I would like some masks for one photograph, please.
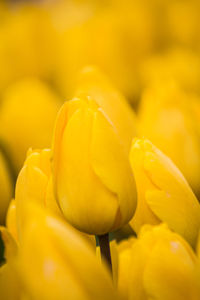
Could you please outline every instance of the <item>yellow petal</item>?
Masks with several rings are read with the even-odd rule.
[[[120,144],[115,132],[113,128],[100,109],[96,114],[94,119],[92,140],[91,151],[91,163],[96,175],[100,178],[101,182],[114,194],[118,197],[119,207],[117,218],[113,227],[112,230],[127,223],[130,219],[135,211],[136,205],[136,191],[134,178],[132,174],[128,159],[123,150]]]
[[[132,166],[135,173],[136,182],[138,181],[138,187],[143,190],[137,202],[145,201],[149,208],[155,215],[158,219],[167,223],[171,229],[179,233],[185,238],[194,246],[196,242],[197,237],[200,226],[200,206],[194,194],[183,176],[169,158],[168,158],[147,140],[136,140],[133,144],[132,150],[130,156],[131,156]],[[141,216],[136,214],[140,218],[144,218],[144,223],[151,223],[151,219],[145,219],[142,210],[140,212]],[[141,152],[142,159],[138,162],[136,162],[137,154]],[[152,184],[142,185],[140,183],[144,183],[144,178]]]
[[[16,200],[14,199],[12,199],[9,205],[6,218],[6,226],[8,229],[8,230],[12,235],[15,240],[18,241],[17,225],[16,214]]]
[[[27,291],[29,292],[33,299],[42,300],[64,299],[68,298],[73,300],[84,299],[115,299],[116,295],[114,291],[109,273],[105,267],[98,263],[96,259],[95,254],[89,245],[78,235],[71,226],[61,222],[34,206],[29,207],[37,216],[32,223],[27,221],[25,237],[20,254],[20,260],[21,264],[20,271]],[[38,241],[40,245],[38,248]]]

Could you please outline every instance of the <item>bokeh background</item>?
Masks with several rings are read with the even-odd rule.
[[[88,65],[94,65],[107,75],[115,86],[126,98],[138,115],[138,135],[147,137],[175,161],[191,185],[198,197],[200,193],[200,49],[200,0],[93,0],[5,1],[1,0],[0,5],[0,183],[0,223],[4,223],[6,210],[13,193],[16,177],[22,165],[29,147],[36,148],[50,147],[52,134],[56,115],[63,102],[73,97],[81,70]]]

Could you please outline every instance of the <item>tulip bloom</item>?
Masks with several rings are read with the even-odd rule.
[[[87,233],[101,235],[117,229],[127,223],[131,218],[135,210],[136,202],[136,192],[134,179],[128,159],[121,140],[114,125],[100,107],[96,103],[92,98],[82,98],[66,102],[61,109],[57,119],[53,147],[53,166],[54,182],[56,197],[62,210],[64,215],[69,222],[78,229]]]
[[[131,222],[131,224],[136,232],[138,232],[141,226],[146,223],[151,224],[157,224],[162,221],[168,224],[170,228],[181,235],[194,246],[196,242],[197,237],[200,227],[200,205],[187,182],[181,173],[169,158],[160,151],[150,142],[144,139],[135,139],[133,143],[130,154],[130,159],[133,170],[135,176],[138,195],[138,205],[134,216]]]
[[[10,86],[2,96],[2,100],[0,114],[0,134],[2,142],[6,144],[5,145],[15,168],[16,172],[22,167],[28,147],[41,148],[50,147],[54,124],[56,116],[61,104],[60,100],[47,85],[36,79],[24,79]]]
[[[98,262],[92,249],[69,224],[60,221],[35,205],[27,206],[27,210],[31,210],[37,217],[33,220],[26,220],[26,227],[24,235],[24,239],[19,252],[19,270],[26,292],[34,300],[53,300],[57,299],[62,300],[68,299],[73,300],[91,300],[95,299],[100,300],[113,300],[118,299],[113,287],[110,275],[105,266]]]
[[[195,254],[186,241],[177,234],[170,231],[165,224],[161,224],[161,225],[153,227],[149,225],[145,225],[142,229],[138,237],[138,239],[129,243],[129,247],[119,249],[119,258],[127,277],[126,288],[126,295],[124,299],[133,300],[146,300],[150,299],[169,300],[185,300],[190,299],[197,300],[200,296],[198,285],[195,279],[195,272],[197,261]],[[129,259],[127,261],[127,250]]]
[[[200,168],[200,149],[199,144],[200,128],[199,124],[200,106],[199,98],[186,94],[173,83],[165,82],[164,84],[160,82],[160,83],[153,86],[144,93],[140,106],[139,113],[140,135],[150,140],[162,151],[171,158],[181,171],[197,195],[200,194],[199,176]]]

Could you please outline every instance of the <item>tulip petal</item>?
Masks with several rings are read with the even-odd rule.
[[[156,153],[152,152],[146,154],[144,165],[145,170],[153,184],[160,188],[153,191],[146,191],[146,199],[147,203],[153,212],[164,222],[168,223],[169,227],[183,236],[194,246],[196,242],[196,240],[200,226],[200,206],[194,194],[183,176],[173,163],[159,151],[156,148]]]
[[[93,128],[92,141],[91,151],[92,157],[92,165],[93,169],[102,182],[112,193],[116,194],[119,202],[119,206],[117,218],[113,228],[117,227],[119,222],[122,224],[128,220],[130,220],[135,210],[136,206],[136,190],[134,178],[132,174],[131,168],[128,159],[118,138],[113,126],[100,109],[99,109],[95,116]]]

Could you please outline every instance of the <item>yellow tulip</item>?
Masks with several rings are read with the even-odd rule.
[[[140,131],[140,135],[151,140],[153,143],[171,158],[181,171],[197,195],[200,194],[199,176],[198,175],[200,171],[200,149],[199,145],[200,141],[200,128],[199,124],[200,106],[200,99],[191,95],[187,95],[173,82],[161,83],[161,82],[153,86],[144,93],[139,111]]]
[[[0,114],[0,136],[7,150],[10,155],[16,170],[19,170],[23,163],[27,151],[29,147],[40,148],[50,147],[55,118],[60,106],[59,98],[43,83],[36,79],[25,79],[8,88],[3,97]]]
[[[13,195],[13,189],[12,184],[11,171],[9,167],[8,163],[0,149],[0,180],[1,184],[0,195],[0,224],[2,224],[5,222],[6,212],[10,201]]]
[[[77,97],[85,97],[90,96],[98,105],[107,115],[110,120],[115,126],[120,139],[124,145],[125,150],[128,154],[130,149],[132,138],[137,135],[137,123],[136,116],[134,112],[129,105],[127,101],[112,85],[109,81],[97,68],[93,67],[87,67],[81,72],[78,84],[78,88],[76,94]]]
[[[67,220],[78,229],[87,233],[101,235],[119,228],[130,220],[135,210],[136,202],[136,193],[134,180],[128,159],[116,129],[103,111],[92,98],[82,98],[73,100],[64,104],[57,118],[53,147],[53,168],[55,192],[57,200]]]
[[[56,26],[58,38],[57,42],[58,53],[56,57],[56,82],[60,89],[66,97],[72,97],[77,75],[81,69],[89,64],[94,64],[104,71],[121,92],[134,102],[136,100],[140,89],[140,85],[138,73],[138,68],[140,63],[149,53],[152,49],[155,36],[154,23],[154,17],[151,11],[151,6],[148,1],[127,1],[123,2],[115,0],[116,1],[109,1],[109,6],[101,1],[59,1],[59,5],[53,5],[53,15]]]
[[[137,233],[143,224],[157,224],[162,221],[168,224],[170,228],[181,235],[194,246],[196,242],[197,237],[200,226],[200,205],[199,203],[187,182],[181,173],[169,158],[166,156],[149,141],[144,139],[135,139],[133,143],[130,154],[130,158],[132,167],[135,177],[138,195],[138,204],[135,215],[131,221],[131,224]]]
[[[47,12],[42,6],[38,6],[30,3],[18,3],[13,10],[11,5],[9,5],[7,10],[5,16],[0,19],[0,38],[1,42],[0,47],[0,89],[1,91],[8,87],[12,83],[21,78],[29,76],[36,76],[41,78],[50,79],[52,76],[52,72],[54,52],[55,45],[54,30]]]
[[[30,202],[38,203],[41,207],[46,208],[54,212],[57,216],[61,216],[60,211],[58,207],[54,196],[51,175],[51,162],[50,164],[51,151],[48,149],[32,151],[30,148],[27,155],[27,158],[22,169],[19,174],[16,185],[15,199],[16,203],[16,208],[13,212],[13,215],[16,213],[15,217],[12,215],[12,211],[8,210],[8,222],[12,223],[12,219],[16,218],[17,224],[17,229],[20,240],[24,232],[25,222],[26,218],[34,218],[34,215],[27,216],[26,205],[27,201]],[[14,230],[11,223],[9,228],[12,233]]]
[[[173,80],[177,82],[184,91],[191,92],[199,92],[200,90],[199,86],[200,72],[200,58],[198,54],[195,54],[195,52],[189,49],[189,50],[182,47],[174,47],[168,51],[163,54],[158,54],[154,56],[150,56],[150,58],[145,61],[140,65],[140,69],[142,80],[144,86],[148,86],[156,82],[165,82],[173,79]]]
[[[126,295],[124,299],[133,300],[146,300],[150,299],[167,300],[185,300],[189,299],[193,300],[197,300],[200,296],[197,284],[195,280],[195,271],[197,260],[195,254],[188,244],[177,234],[170,231],[165,224],[161,224],[161,225],[153,227],[149,225],[145,225],[142,229],[137,240],[128,245],[129,259],[125,260],[125,252],[127,252],[127,248],[123,249],[119,252],[119,256],[124,264],[123,267],[126,272],[127,281],[126,284]]]
[[[52,300],[56,299],[87,300],[118,299],[112,284],[111,278],[108,271],[105,266],[99,263],[92,249],[77,233],[71,226],[58,220],[37,207],[31,206],[26,209],[30,209],[37,217],[33,220],[26,220],[26,228],[24,236],[24,241],[20,249],[19,256],[19,270],[26,292],[30,295],[32,300]]]

